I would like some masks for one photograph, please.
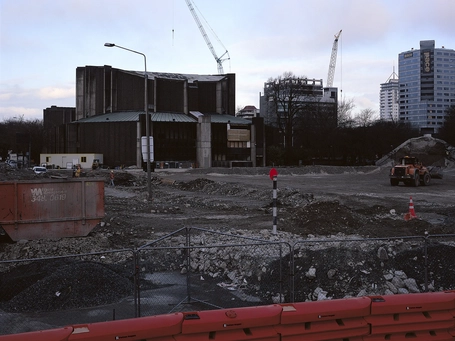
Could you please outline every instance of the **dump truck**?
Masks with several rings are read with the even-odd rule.
[[[399,163],[395,165],[391,168],[389,176],[391,186],[397,186],[401,181],[407,186],[412,186],[416,187],[420,185],[429,185],[431,178],[430,172],[428,168],[423,165],[416,157],[406,156],[399,160]]]

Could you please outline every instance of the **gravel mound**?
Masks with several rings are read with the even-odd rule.
[[[15,268],[7,274],[3,274],[5,280],[16,281],[19,293],[6,303],[1,306],[3,310],[9,312],[23,312],[32,311],[37,312],[86,307],[113,303],[133,293],[133,279],[128,274],[113,267],[93,262],[82,261],[80,262],[69,262],[59,265],[55,268],[47,263],[46,267],[40,270],[36,270],[29,277],[24,270],[34,268],[40,264],[34,264]],[[22,290],[26,284],[30,284],[26,289]],[[22,277],[22,282],[17,278]],[[87,278],[92,279],[87,282]]]

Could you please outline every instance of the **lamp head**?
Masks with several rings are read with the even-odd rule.
[[[115,47],[115,44],[113,43],[105,43],[104,46],[107,47]]]

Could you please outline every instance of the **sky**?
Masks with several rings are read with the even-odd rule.
[[[398,54],[412,48],[419,49],[420,40],[435,40],[436,46],[455,49],[455,0],[324,0],[191,0],[218,58],[227,50],[230,58],[223,62],[224,73],[236,73],[236,110],[248,105],[259,107],[259,97],[267,80],[281,76],[288,71],[297,76],[320,79],[326,84],[334,37],[341,30],[333,85],[338,88],[343,99],[355,101],[354,116],[364,109],[373,109],[379,118],[379,96],[380,84],[386,82],[394,70],[398,73]],[[110,65],[116,69],[144,71],[144,57],[118,48],[103,47],[105,42],[113,43],[146,54],[147,71],[192,74],[218,74],[217,64],[184,0],[0,0],[0,121],[11,119],[35,120],[43,118],[43,109],[53,106],[75,107],[75,80],[77,67]]]

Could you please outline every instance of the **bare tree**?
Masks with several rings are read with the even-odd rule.
[[[355,106],[354,100],[353,98],[349,99],[342,98],[338,103],[338,126],[342,128],[347,127],[352,127],[354,123],[353,119],[352,118],[352,111],[354,110]]]
[[[375,121],[375,111],[372,109],[369,108],[361,110],[361,111],[355,119],[357,126],[362,127],[366,127],[372,125]]]
[[[6,159],[9,150],[25,155],[31,152],[31,160],[38,160],[43,147],[43,135],[44,137],[43,121],[36,119],[25,119],[23,115],[22,116],[9,118],[0,123],[0,157]]]
[[[286,72],[274,79],[270,78],[266,84],[265,94],[268,102],[275,117],[275,124],[284,137],[283,142],[286,149],[292,148],[293,143],[293,127],[295,126],[302,108],[302,100],[305,95],[303,89],[302,83],[306,81],[306,76],[298,77],[291,72]]]

